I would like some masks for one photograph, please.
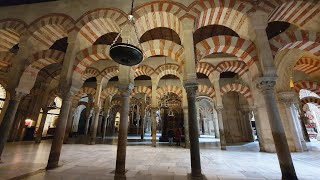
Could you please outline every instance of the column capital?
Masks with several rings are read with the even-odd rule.
[[[276,85],[276,78],[278,77],[260,77],[257,82],[257,88],[261,90],[263,92],[270,90],[274,90],[274,86]]]
[[[192,19],[188,18],[184,18],[182,21],[183,30],[192,30],[193,32],[194,26],[195,21]]]
[[[285,107],[290,107],[291,105],[295,103],[296,99],[296,93],[294,92],[288,91],[290,92],[280,92],[278,93],[278,97],[279,101],[285,104],[287,106]]]
[[[16,101],[21,101],[22,98],[28,94],[26,92],[14,91],[12,94],[11,99],[15,100]]]
[[[215,108],[218,112],[222,112],[223,110],[223,106],[218,106]]]
[[[129,97],[133,88],[134,88],[134,84],[132,83],[128,83],[130,84],[120,84],[118,85],[118,89],[122,96],[127,97]]]
[[[195,97],[198,89],[198,83],[196,82],[186,82],[185,81],[184,86],[186,90],[187,96],[190,96]]]
[[[268,23],[269,15],[266,13],[262,11],[258,11],[260,10],[249,13],[249,19],[253,28],[256,30],[263,30],[265,31],[268,25]]]
[[[45,106],[46,107],[42,107],[43,114],[44,112],[46,114],[49,110],[49,108]]]

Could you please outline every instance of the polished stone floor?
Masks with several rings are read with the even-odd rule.
[[[50,141],[46,140],[39,144],[35,144],[31,142],[8,143],[4,151],[3,158],[3,163],[0,164],[0,179],[40,179],[60,180],[87,179],[91,180],[96,179],[113,179],[113,174],[116,158],[116,146],[111,144],[99,144],[95,145],[75,144],[69,144],[63,145],[61,160],[60,161],[62,166],[54,170],[48,171],[44,170],[50,149]],[[218,146],[218,140],[208,137],[201,137],[200,140],[202,169],[207,179],[218,180],[265,179],[281,179],[280,170],[277,159],[276,154],[258,152],[258,146],[257,142],[235,146],[228,146],[226,151],[221,151]],[[156,148],[151,147],[149,145],[133,143],[127,147],[127,179],[146,180],[178,180],[187,179],[187,175],[190,171],[190,155],[187,149],[163,143]],[[310,151],[301,153],[292,153],[295,167],[300,180],[315,180],[320,178],[320,142],[314,141],[308,144]],[[139,142],[130,137],[128,142]]]

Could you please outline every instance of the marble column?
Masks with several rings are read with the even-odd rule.
[[[109,122],[109,110],[107,110],[107,113],[106,111],[104,118],[105,116],[103,123],[102,138],[106,138],[105,137],[108,132],[107,128],[108,128],[110,123]]]
[[[67,124],[66,129],[64,140],[64,143],[67,143],[69,138],[72,127],[73,122],[74,118],[74,112],[76,108],[75,107],[71,107],[69,112]]]
[[[189,129],[188,114],[188,107],[183,107],[184,122],[184,126],[185,142],[185,148],[190,148],[190,142],[189,133]]]
[[[199,136],[197,116],[196,111],[197,113],[196,106],[196,92],[198,88],[198,84],[193,82],[186,82],[184,85],[187,93],[188,111],[188,118],[189,126],[194,128],[189,129],[190,146],[191,164],[191,178],[193,178],[202,179],[203,177],[201,170],[201,161],[200,157],[199,140],[198,136]]]
[[[145,124],[145,107],[143,104],[141,111],[142,111],[141,116],[141,121],[140,119],[141,123],[141,140],[145,139],[144,138],[144,136],[145,130],[144,132]]]
[[[120,120],[119,129],[118,140],[117,153],[116,166],[115,173],[115,177],[125,177],[126,169],[125,171],[126,157],[127,136],[128,132],[128,122],[129,110],[130,100],[129,98],[132,90],[134,86],[133,84],[128,84],[130,85],[119,85],[119,91],[121,94],[121,101]]]
[[[257,108],[253,108],[252,106],[251,110],[253,113],[255,120],[256,127],[256,131],[259,143],[259,146],[260,152],[266,152],[264,145],[264,144],[263,140],[264,141],[262,137],[263,137],[261,131],[261,125],[259,117],[258,110]]]
[[[102,122],[102,117],[104,116],[100,115],[99,118],[97,132],[97,136],[101,136]]]
[[[152,107],[151,109],[151,113],[152,129],[152,147],[156,147],[156,136],[157,126],[156,115],[157,109],[156,107]]]
[[[274,91],[274,87],[276,82],[273,80],[269,80],[265,77],[258,85],[258,86],[261,90],[264,96],[265,101],[271,127],[272,134],[274,141],[278,158],[282,174],[282,179],[291,180],[296,180],[299,178],[297,178],[295,170],[291,156],[288,145],[287,140],[280,116],[277,106]]]
[[[218,118],[215,117],[213,120],[214,122],[215,138],[220,138],[219,127]]]
[[[97,132],[100,112],[100,107],[94,107],[94,112],[95,116],[94,117],[94,121],[93,121],[90,135],[90,139],[88,143],[88,144],[92,145],[96,144],[95,143]]]
[[[48,111],[48,109],[49,108],[45,107],[41,109],[43,110],[41,119],[37,133],[37,136],[35,138],[35,143],[40,143],[41,141],[42,136],[44,127],[45,125],[46,120]]]
[[[288,122],[291,136],[293,140],[293,143],[295,147],[295,150],[299,152],[303,151],[302,145],[298,134],[298,130],[296,125],[294,121],[295,121],[295,118],[291,109],[294,101],[295,92],[282,92],[280,93],[279,94],[279,100],[284,104],[285,108],[286,115]]]
[[[267,13],[260,11],[254,11],[249,14],[249,19],[251,23],[253,29],[255,33],[255,37],[254,41],[257,51],[257,53],[262,72],[262,76],[258,80],[258,84],[257,86],[261,91],[264,97],[270,125],[273,138],[275,145],[276,150],[282,175],[282,179],[291,180],[298,180],[292,160],[283,126],[280,116],[276,101],[274,87],[276,83],[277,78],[276,67],[275,67],[272,53],[268,39],[266,31],[268,24],[269,15]]]
[[[65,91],[61,94],[63,95],[62,102],[62,104],[59,116],[59,120],[56,127],[53,138],[50,152],[46,169],[53,169],[58,167],[61,151],[62,146],[66,128],[68,117],[68,116],[72,102],[73,92],[69,91]]]
[[[223,114],[223,107],[219,106],[221,107],[217,107],[217,111],[219,124],[219,130],[220,140],[221,150],[226,150],[226,139],[224,130],[224,126],[222,112]]]
[[[85,135],[88,135],[89,132],[90,120],[92,112],[92,109],[89,109],[89,106],[88,108],[86,120],[85,129]]]
[[[3,118],[3,120],[0,126],[0,162],[1,160],[1,156],[5,145],[8,139],[15,116],[17,112],[17,110],[21,100],[26,94],[21,92],[13,92],[11,99],[9,101],[8,107]]]

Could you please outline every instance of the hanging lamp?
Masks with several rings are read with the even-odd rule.
[[[109,53],[111,58],[118,63],[127,66],[133,66],[138,64],[142,61],[143,57],[143,53],[142,50],[135,46],[131,44],[127,43],[116,43],[121,34],[122,30],[122,28],[120,32],[111,45]],[[132,25],[135,31],[135,34],[139,44],[140,45],[138,37],[137,30],[135,24],[135,20],[133,16],[133,10],[134,0],[132,0],[131,12],[128,18],[129,23]]]

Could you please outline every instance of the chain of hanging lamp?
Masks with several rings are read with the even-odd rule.
[[[135,34],[137,36],[135,36],[138,43],[139,48],[141,49],[141,45],[138,37],[138,32],[137,28],[135,24],[135,20],[133,15],[134,1],[135,0],[132,0],[130,15],[129,13],[128,17],[128,21],[127,20],[125,25],[123,25],[123,27],[128,23],[129,20],[129,24],[130,22],[133,27],[135,32]],[[115,43],[116,45],[116,43],[121,35],[122,34],[123,28],[121,28],[120,31],[114,40],[111,45],[112,47]]]

